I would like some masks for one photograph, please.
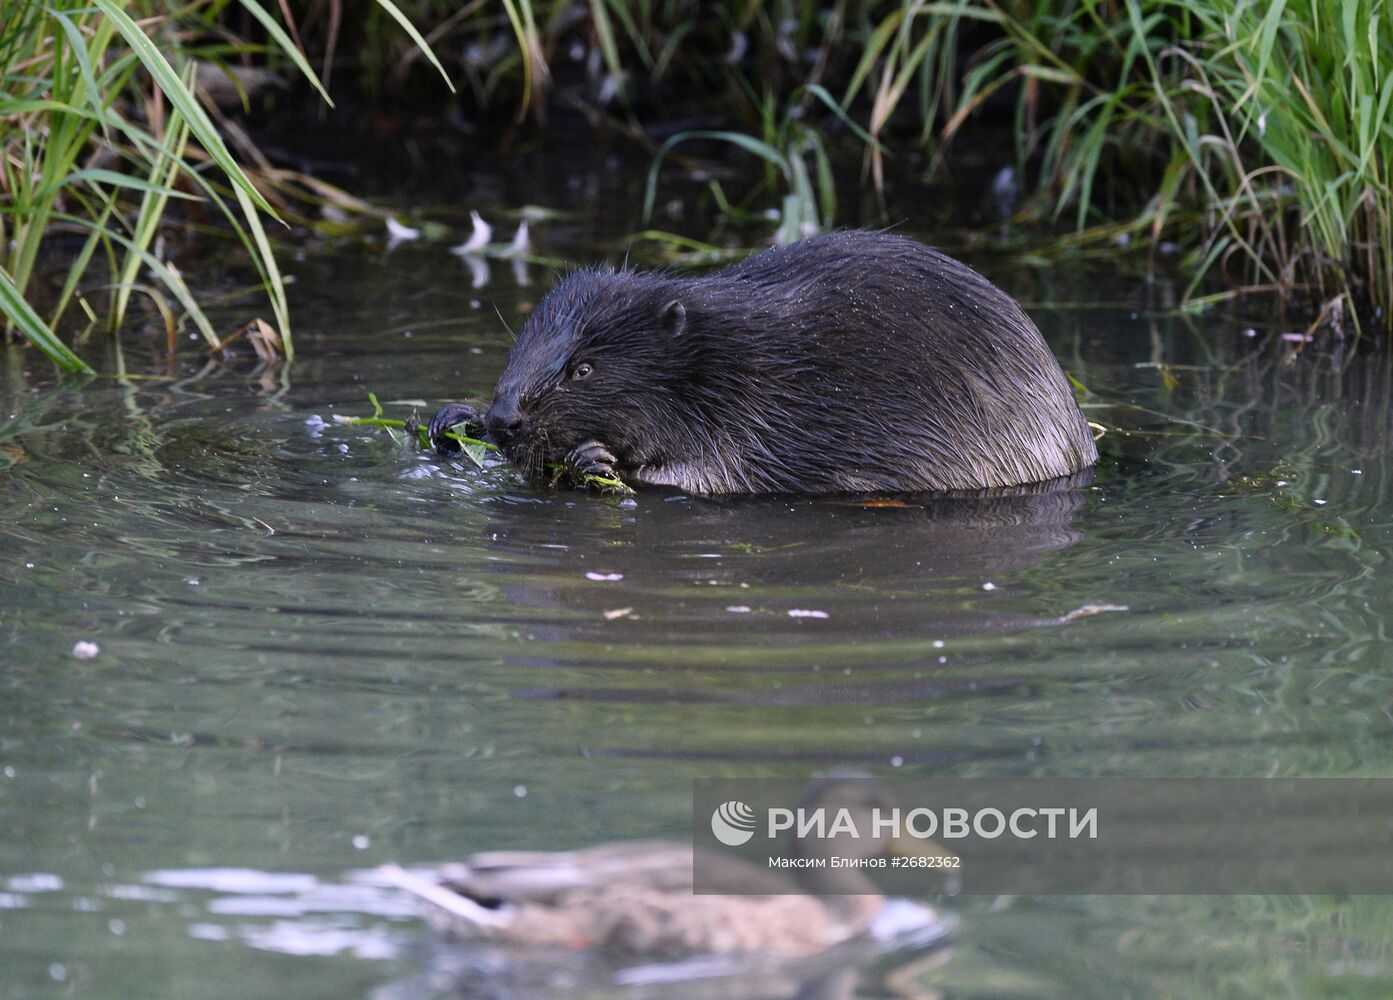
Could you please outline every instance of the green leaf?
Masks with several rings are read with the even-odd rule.
[[[70,371],[85,374],[96,374],[93,370],[59,340],[23,297],[5,272],[0,269],[0,312],[32,343],[57,364]]]
[[[0,101],[0,116],[6,117],[17,116],[34,112],[46,111],[86,118],[92,118],[97,117],[90,113],[67,103],[49,99],[26,99],[22,100],[8,100]]]
[[[456,92],[455,88],[444,68],[436,57],[429,44],[396,5],[389,0],[377,0],[378,4],[403,28],[422,53],[441,75],[452,93]]]
[[[291,59],[329,106],[333,107],[334,103],[315,72],[309,64],[300,50],[286,32],[269,12],[256,0],[238,0],[263,26],[279,48]]]
[[[277,332],[280,336],[286,359],[294,360],[294,353],[290,330],[289,308],[283,280],[264,229],[255,208],[240,188],[235,188],[234,192],[242,209],[254,242],[256,251],[264,266],[264,282],[277,321]]]
[[[93,71],[86,41],[66,13],[48,8],[49,12],[55,17],[68,40],[70,50],[77,61],[86,92],[86,97],[91,106],[95,116],[101,123],[105,134],[106,125],[102,100],[103,93],[97,84]]]
[[[1033,64],[1020,67],[1018,71],[1021,76],[1057,83],[1068,86],[1081,85],[1085,82],[1077,71],[1070,68],[1060,68]]]
[[[172,188],[156,185],[143,179],[102,168],[92,168],[73,172],[59,181],[57,188],[86,180],[137,190],[167,197],[195,201],[203,201],[199,196],[185,193]]]
[[[645,223],[650,220],[656,196],[657,177],[662,163],[667,153],[679,143],[693,139],[709,139],[731,143],[773,164],[787,175],[789,163],[779,151],[765,142],[743,133],[727,131],[708,131],[702,130],[677,133],[665,141],[654,159],[646,184],[643,214]]]
[[[193,94],[182,82],[173,67],[156,45],[114,0],[91,0],[108,17],[172,104],[185,118],[198,141],[234,184],[246,192],[254,204],[279,221],[280,217],[255,187],[233,158],[213,124]]]
[[[789,100],[796,100],[801,92],[805,91],[815,97],[833,112],[865,145],[879,149],[880,145],[879,141],[854,120],[823,86],[819,84],[810,84],[795,91]]]
[[[127,237],[109,228],[104,228],[104,236],[129,250],[156,275],[180,303],[208,342],[215,347],[221,343],[207,318],[193,297],[176,268],[161,261]],[[100,228],[93,220],[62,213],[54,213],[54,218],[88,230]]]

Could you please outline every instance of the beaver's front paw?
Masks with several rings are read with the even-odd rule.
[[[451,403],[439,408],[431,418],[428,425],[428,440],[437,453],[444,455],[456,453],[461,450],[460,444],[444,435],[454,427],[463,423],[481,423],[477,409],[468,405]]]
[[[572,450],[565,458],[565,467],[568,477],[578,486],[586,485],[587,477],[599,477],[618,480],[617,459],[602,443],[593,440],[582,443]]]

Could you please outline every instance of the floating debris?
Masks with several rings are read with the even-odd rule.
[[[506,252],[509,255],[525,255],[532,253],[532,247],[527,219],[522,219]]]
[[[1104,613],[1117,612],[1127,612],[1130,606],[1109,604],[1086,604],[1065,614],[1057,620],[1062,624],[1081,618]]]
[[[388,250],[392,249],[401,243],[419,240],[421,236],[421,230],[402,225],[389,215],[385,218],[385,222],[388,234]]]
[[[451,250],[452,253],[459,255],[472,255],[481,253],[493,238],[493,227],[483,220],[477,210],[471,210],[472,232],[468,239]]]

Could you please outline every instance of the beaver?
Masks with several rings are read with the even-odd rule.
[[[522,325],[484,419],[487,433],[530,480],[542,479],[547,466],[561,464],[576,482],[595,474],[707,495],[782,493],[800,494],[972,490],[1040,482],[1080,472],[1098,460],[1094,440],[1063,373],[1033,322],[1015,301],[965,264],[914,240],[874,231],[839,231],[763,252],[721,270],[697,276],[607,268],[578,270],[561,278]],[[472,412],[454,403],[439,409],[429,424],[430,439],[441,452],[457,446],[442,434]]]

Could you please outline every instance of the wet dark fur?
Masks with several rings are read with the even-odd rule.
[[[931,248],[898,236],[856,231],[820,236],[765,252],[719,272],[697,277],[607,269],[580,271],[565,277],[547,294],[523,327],[499,381],[487,421],[511,460],[536,479],[547,463],[565,462],[573,473],[613,470],[631,482],[669,485],[702,494],[786,492],[801,493],[967,489],[1037,482],[1077,472],[1097,461],[1095,444],[1058,364],[1020,306],[973,270]]]

